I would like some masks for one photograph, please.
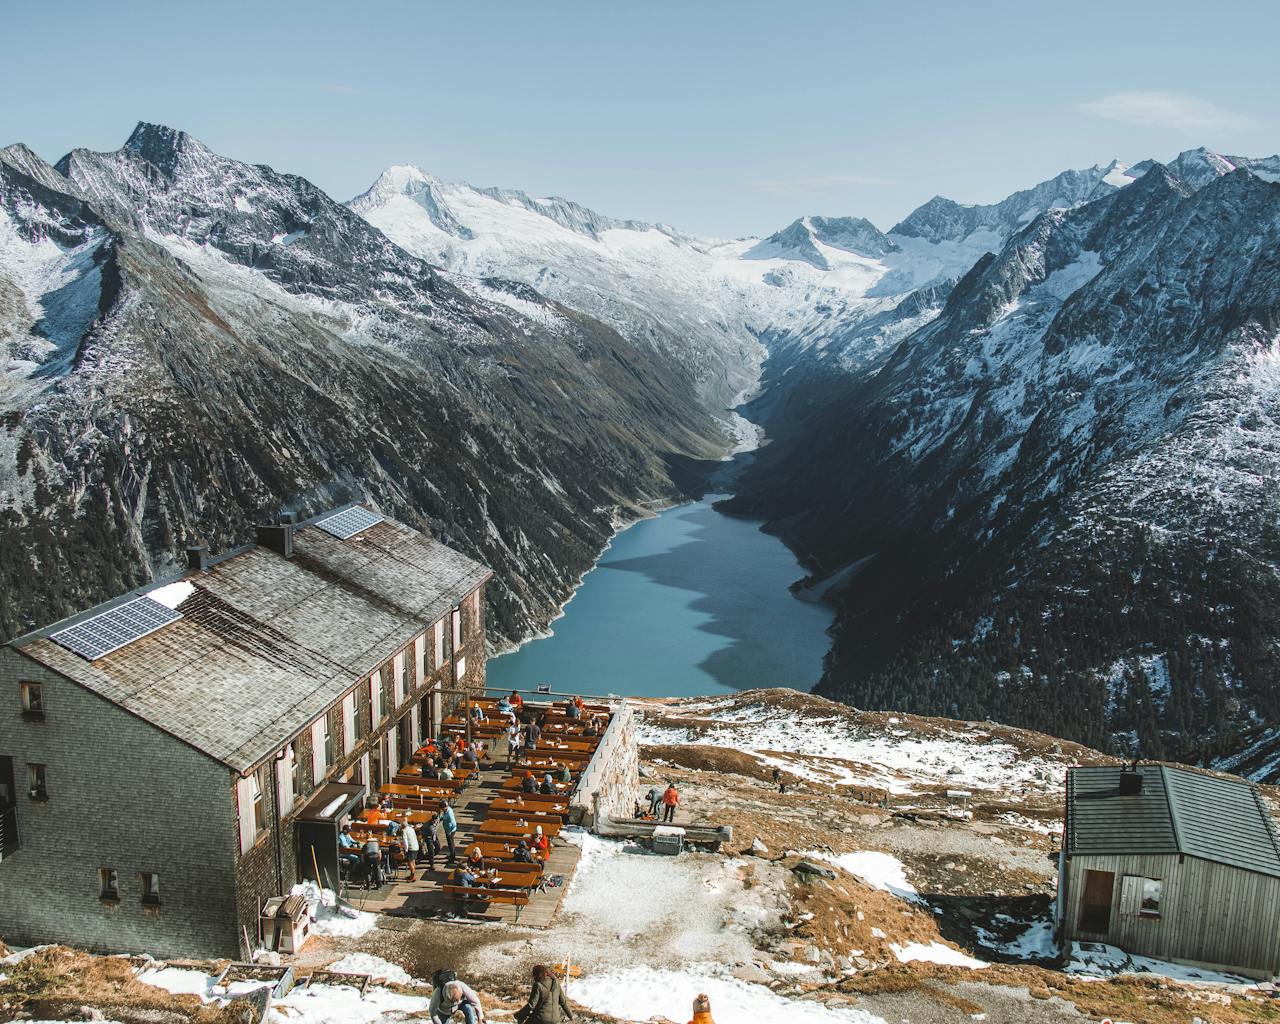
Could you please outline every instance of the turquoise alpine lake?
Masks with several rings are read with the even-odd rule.
[[[491,689],[532,689],[543,683],[557,691],[638,696],[691,696],[760,687],[811,688],[819,680],[833,616],[828,606],[798,600],[787,588],[805,573],[781,540],[760,531],[758,522],[723,515],[711,506],[717,495],[643,519],[617,535],[551,627],[552,634],[488,662],[488,682]]]

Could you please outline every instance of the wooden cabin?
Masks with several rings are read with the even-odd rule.
[[[1243,779],[1216,777],[1188,769],[1158,765],[1130,767],[1078,767],[1068,770],[1064,832],[1060,863],[1056,926],[1064,951],[1074,942],[1104,942],[1128,953],[1259,978],[1273,978],[1280,972],[1280,847],[1272,818],[1257,789]]]

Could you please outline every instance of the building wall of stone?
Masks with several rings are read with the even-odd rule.
[[[235,955],[238,949],[234,889],[237,848],[235,811],[226,767],[9,647],[0,648],[0,756],[14,759],[20,847],[0,863],[0,939],[15,945],[58,942],[98,951],[145,952],[164,956]],[[46,711],[43,720],[31,720],[20,713],[19,683],[25,681],[41,683]],[[27,763],[46,764],[48,799],[43,802],[28,799]],[[154,907],[142,903],[142,871],[160,874],[160,903]],[[100,868],[115,868],[119,879],[119,900],[101,900]]]
[[[609,725],[576,788],[573,806],[583,814],[586,821],[592,821],[592,815],[597,813],[614,819],[631,817],[639,790],[639,749],[634,712],[624,701],[616,707]]]

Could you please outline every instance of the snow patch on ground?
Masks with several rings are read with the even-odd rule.
[[[409,973],[399,966],[377,956],[361,952],[353,952],[328,965],[327,969],[333,971],[368,975],[376,980],[381,980],[404,984],[408,984],[413,980]]]
[[[1242,976],[1188,966],[1141,956],[1132,956],[1117,947],[1099,943],[1078,943],[1073,943],[1070,960],[1066,969],[1066,973],[1097,977],[1106,977],[1128,974],[1154,974],[1177,981],[1251,986],[1256,984],[1253,980]]]
[[[290,893],[306,896],[309,913],[313,921],[312,933],[318,935],[358,938],[376,928],[377,915],[351,908],[346,915],[338,910],[336,896],[331,889],[318,889],[314,882],[308,881],[294,886]]]
[[[966,954],[961,951],[935,940],[928,944],[912,942],[901,945],[891,944],[891,948],[900,962],[920,961],[976,969],[985,968],[989,964]]]
[[[762,985],[746,982],[717,972],[712,965],[691,965],[679,970],[658,970],[642,966],[590,974],[572,983],[572,999],[594,1010],[629,1020],[649,1020],[659,1016],[675,1022],[690,1019],[693,999],[702,992],[709,996],[715,1024],[760,1024],[769,1020],[789,1024],[884,1024],[884,1019],[857,1009],[828,1007],[814,1002],[791,1000]]]
[[[884,891],[910,902],[923,902],[916,889],[908,879],[902,862],[889,854],[876,851],[864,851],[836,854],[820,851],[810,851],[803,855],[810,859],[823,861],[837,866],[877,890]]]

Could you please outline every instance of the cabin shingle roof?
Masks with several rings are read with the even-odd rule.
[[[296,528],[291,559],[262,546],[249,547],[180,577],[193,588],[177,607],[183,618],[94,661],[85,660],[49,638],[51,633],[129,599],[176,581],[166,580],[9,642],[10,646],[237,771],[245,772],[282,746],[355,685],[492,575],[484,566],[399,522],[387,519],[344,541],[308,523]]]
[[[1064,848],[1068,854],[1183,854],[1280,878],[1280,848],[1271,816],[1255,788],[1244,780],[1220,778],[1185,769],[1159,765],[1140,765],[1137,769],[1144,781],[1140,794],[1120,795],[1121,768],[1114,766],[1075,767],[1068,770]]]

